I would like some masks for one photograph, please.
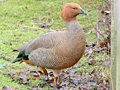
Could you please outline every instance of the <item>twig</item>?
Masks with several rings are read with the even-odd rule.
[[[90,30],[89,32],[84,35],[86,35],[90,34],[93,30]]]
[[[31,18],[26,18],[22,20],[19,20],[17,23],[18,26],[26,28],[36,29],[44,31],[58,31],[66,29],[67,28],[53,30],[50,30],[42,28],[38,27],[40,28],[36,27],[31,27],[23,25],[18,24],[21,22],[24,22],[26,20],[38,18],[40,19],[40,17],[33,17]],[[48,25],[48,22],[50,26],[53,22],[53,18],[51,21],[51,22],[50,24],[48,20],[47,23]],[[48,16],[46,16],[43,18],[47,17],[48,19]],[[42,24],[42,23],[41,22],[41,24]]]
[[[23,27],[27,28],[36,29],[44,31],[56,31],[54,30],[49,30],[47,29],[34,27],[24,26],[20,25]]]
[[[27,70],[36,71],[33,69],[18,69],[17,70],[13,70],[9,71],[11,72],[20,73],[18,72],[15,71],[20,71],[21,74],[22,71]],[[14,74],[15,73],[13,73],[13,74]]]
[[[99,24],[98,26],[99,21],[98,17],[97,19],[96,30],[97,41],[97,45],[99,45],[100,41],[100,37],[99,33],[98,29],[99,31]]]
[[[26,79],[31,79],[32,78],[33,79],[38,78],[40,77],[26,77]],[[18,79],[20,77],[10,76],[4,76],[6,77],[13,78],[17,78]]]
[[[84,52],[84,54],[85,54],[90,51],[92,50],[93,53],[94,49],[99,47],[101,45],[97,45],[93,47]]]

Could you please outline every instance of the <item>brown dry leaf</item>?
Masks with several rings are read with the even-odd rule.
[[[48,84],[40,82],[37,84],[42,87],[46,86]]]
[[[96,71],[95,67],[91,73],[92,74],[96,72]]]
[[[10,58],[4,57],[0,57],[1,58],[2,58],[7,61],[10,61],[12,59]]]
[[[82,90],[89,90],[87,88],[83,87],[82,86]]]
[[[108,90],[105,88],[103,88],[103,90]]]
[[[35,77],[39,77],[39,74],[35,73],[32,75]]]
[[[88,64],[91,65],[93,65],[97,62],[94,60],[89,60]]]

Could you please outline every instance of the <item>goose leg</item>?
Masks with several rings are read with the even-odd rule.
[[[58,77],[54,76],[54,86],[58,85],[57,84],[57,78]]]
[[[41,69],[43,74],[46,76],[45,80],[48,81],[49,81],[47,70],[45,68],[39,67],[39,69]]]
[[[57,76],[54,76],[54,85],[53,90],[58,90],[57,87]]]
[[[57,78],[59,74],[61,71],[62,70],[53,70],[54,78],[54,85],[53,90],[58,90],[57,87]]]

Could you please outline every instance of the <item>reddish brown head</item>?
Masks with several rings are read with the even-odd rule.
[[[79,5],[75,3],[67,3],[64,7],[61,13],[61,15],[64,21],[69,22],[76,22],[77,20],[76,21],[76,16],[79,14],[85,14],[86,16],[87,12],[86,14]]]

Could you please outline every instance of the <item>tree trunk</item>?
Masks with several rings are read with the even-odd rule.
[[[111,21],[112,19],[112,23],[111,27],[112,25],[111,29],[112,27],[111,36],[111,73],[110,71],[111,75],[111,90],[120,90],[120,0],[113,0],[111,1],[112,11],[112,16]]]
[[[117,0],[116,7],[116,12],[117,24],[116,23],[117,27],[117,55],[116,66],[117,64],[116,71],[117,69],[116,76],[116,81],[117,79],[116,84],[116,90],[120,90],[120,0]]]
[[[116,33],[117,35],[116,24],[116,17],[115,19],[116,15],[116,11],[115,7],[116,9],[115,5],[115,3],[116,5],[115,0],[111,0],[111,5],[112,9],[111,14],[112,14],[111,21],[111,64],[110,73],[111,77],[110,75],[111,79],[111,86],[110,84],[111,88],[110,90],[116,90],[116,60],[117,56],[116,58],[117,54],[116,52],[117,50],[116,43],[117,45],[116,41],[117,43]]]

